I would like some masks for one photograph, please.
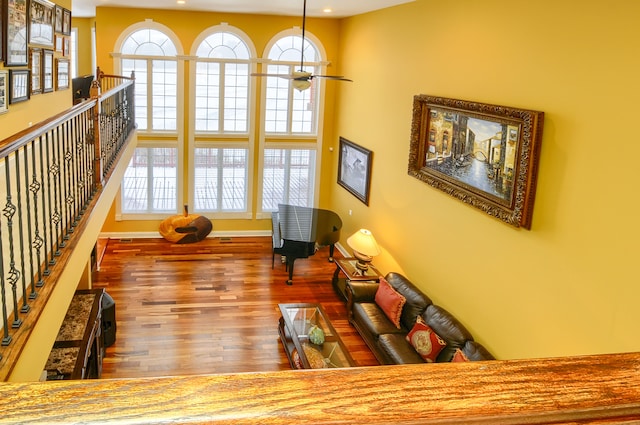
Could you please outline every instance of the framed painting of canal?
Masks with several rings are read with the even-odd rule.
[[[426,183],[515,227],[530,229],[531,225],[544,118],[543,112],[426,95],[414,95],[408,174]]]

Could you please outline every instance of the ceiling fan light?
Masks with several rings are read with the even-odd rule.
[[[311,86],[311,81],[304,79],[295,79],[291,81],[294,88],[300,91],[303,91],[307,89]]]

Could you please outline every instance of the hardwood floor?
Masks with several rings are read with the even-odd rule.
[[[93,276],[93,287],[105,289],[115,302],[117,328],[115,344],[107,348],[103,366],[102,378],[129,378],[180,375],[290,370],[290,366],[278,336],[279,303],[320,302],[358,366],[378,365],[376,359],[352,326],[347,321],[345,304],[332,289],[331,280],[336,265],[327,261],[328,248],[323,248],[310,258],[296,260],[293,286],[285,285],[287,274],[277,254],[275,268],[271,270],[271,237],[239,237],[235,238],[210,238],[194,244],[173,245],[163,239],[108,240],[99,269]]]

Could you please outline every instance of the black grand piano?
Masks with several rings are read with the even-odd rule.
[[[278,204],[278,212],[272,212],[273,239],[272,268],[275,254],[279,254],[286,258],[286,265],[288,273],[287,285],[292,285],[294,261],[299,258],[307,258],[316,253],[316,247],[330,246],[329,261],[333,261],[334,245],[339,241],[342,222],[339,216],[334,212],[329,210],[282,204]]]

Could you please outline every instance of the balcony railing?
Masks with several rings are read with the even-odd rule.
[[[29,337],[31,331],[55,286],[81,228],[86,224],[86,218],[109,176],[113,166],[135,128],[134,109],[134,79],[99,74],[92,90],[92,98],[64,112],[0,142],[0,174],[6,183],[0,187],[0,310],[0,381],[7,378]],[[110,88],[101,92],[101,86]]]
[[[322,370],[171,377],[140,379],[31,382],[0,382],[0,424],[104,424],[217,423],[240,424],[514,424],[628,424],[640,422],[640,353],[624,353],[548,359],[392,366]],[[89,216],[96,216],[103,199],[110,205],[109,197],[119,172],[124,173],[122,156],[132,152],[133,114],[133,81],[119,81],[112,89],[0,144],[0,173],[7,181],[0,198],[0,257],[3,317],[0,380],[5,380],[34,326],[53,290],[63,285],[62,272],[70,252],[82,245],[77,239],[93,233],[85,228]]]

